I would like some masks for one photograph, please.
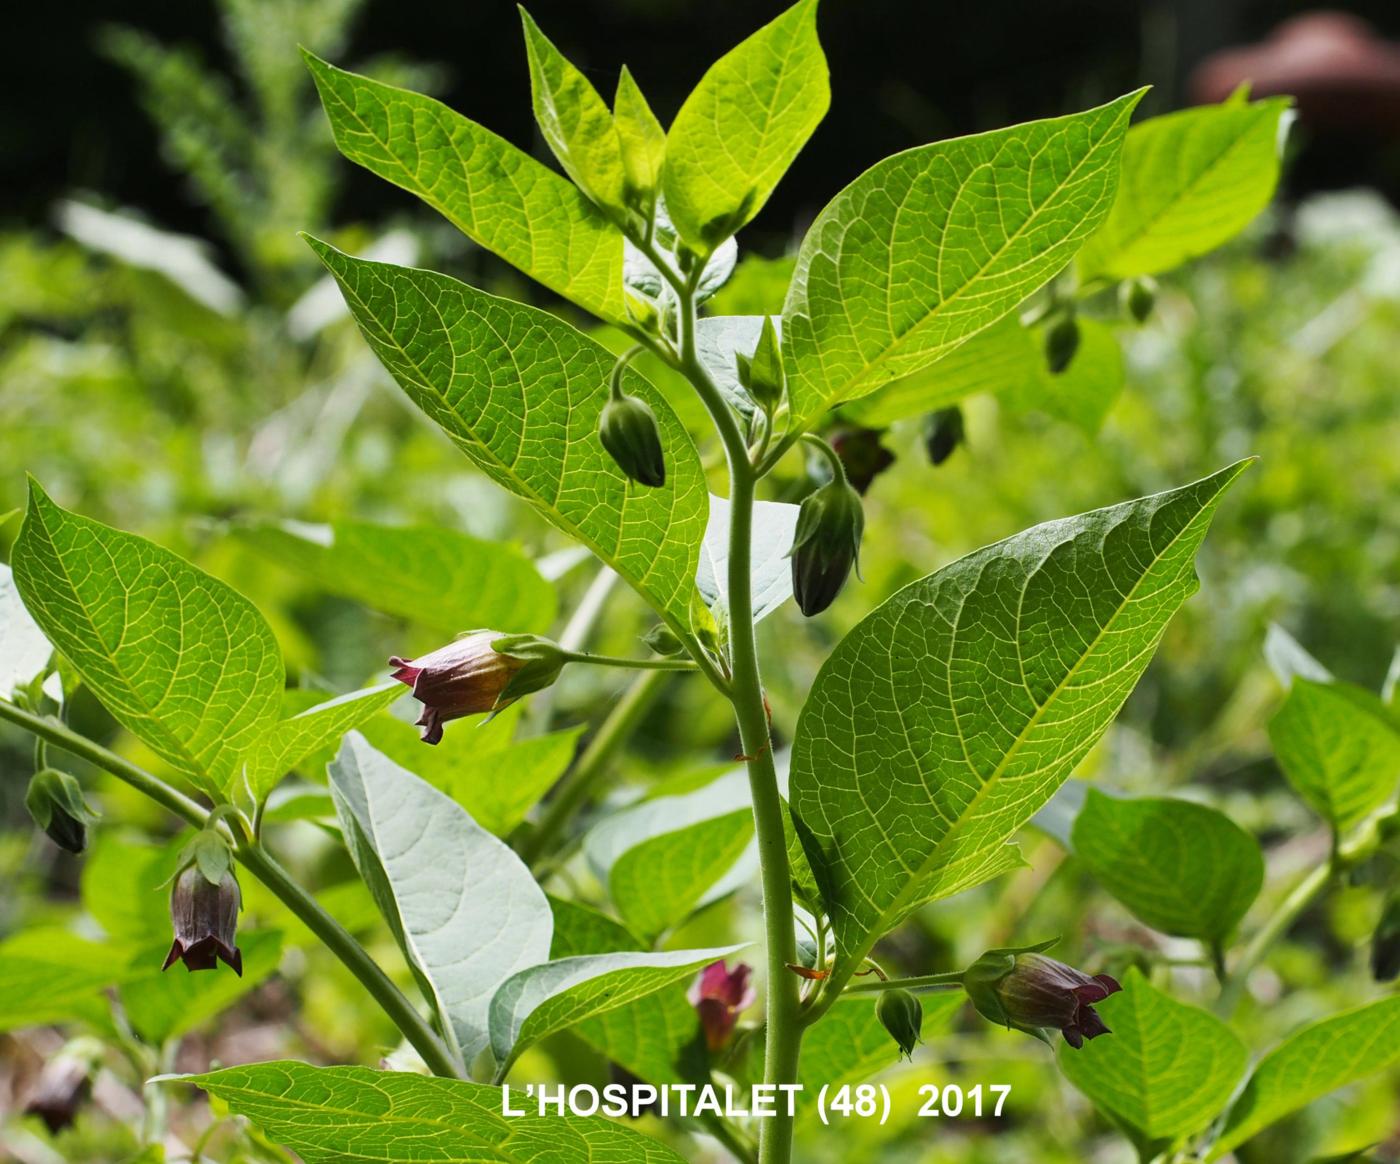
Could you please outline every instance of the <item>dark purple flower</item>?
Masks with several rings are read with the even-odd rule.
[[[23,1111],[42,1120],[51,1134],[57,1134],[72,1125],[80,1109],[90,1094],[93,1063],[89,1056],[63,1051],[46,1063],[25,1100]]]
[[[728,1042],[736,1025],[739,1013],[754,1003],[756,995],[750,981],[752,970],[747,964],[740,963],[730,972],[722,960],[706,966],[688,993],[688,998],[699,1014],[707,1045],[712,1053],[721,1050]]]
[[[896,458],[880,441],[885,430],[866,428],[838,429],[828,440],[840,459],[850,484],[861,496],[867,492],[875,477],[889,469],[894,463]]]
[[[565,660],[555,644],[535,636],[509,636],[494,630],[476,630],[416,659],[391,658],[392,676],[409,687],[425,708],[417,721],[424,743],[437,744],[442,738],[444,722],[471,715],[498,711],[519,697],[554,683]]]
[[[1122,988],[1109,974],[1090,976],[1077,969],[1043,955],[1040,947],[988,951],[964,974],[964,985],[977,1010],[989,1020],[1043,1037],[1045,1029],[1059,1029],[1072,1047],[1080,1048],[1084,1041],[1111,1032],[1093,1006]]]
[[[183,961],[188,971],[215,969],[218,959],[242,976],[242,955],[235,944],[238,913],[241,907],[241,894],[232,871],[225,871],[218,882],[209,881],[197,863],[188,866],[178,875],[172,893],[170,907],[175,936],[162,970],[168,969],[178,960]]]

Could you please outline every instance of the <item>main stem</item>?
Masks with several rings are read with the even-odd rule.
[[[747,445],[736,419],[695,352],[696,310],[694,284],[676,279],[672,284],[680,299],[679,368],[700,394],[724,444],[730,476],[730,524],[728,554],[728,585],[731,685],[730,692],[747,766],[761,872],[766,946],[766,1034],[764,1083],[776,1085],[796,1082],[801,1033],[799,979],[786,968],[798,961],[782,802],[775,765],[755,639],[751,587],[752,519],[758,474],[750,463]],[[760,1123],[758,1164],[789,1164],[794,1122],[783,1110]],[[669,275],[663,259],[657,266]]]
[[[357,978],[436,1075],[461,1078],[462,1070],[418,1011],[353,936],[316,902],[258,842],[232,837],[239,862],[273,892]],[[58,747],[114,775],[198,829],[208,825],[210,814],[198,803],[150,773],[52,719],[36,715],[0,699],[0,716]]]

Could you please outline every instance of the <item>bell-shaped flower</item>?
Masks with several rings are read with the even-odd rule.
[[[699,1015],[707,1046],[712,1053],[721,1050],[730,1040],[740,1013],[754,1003],[756,995],[751,983],[752,968],[741,962],[730,972],[722,960],[706,966],[688,993],[688,999]]]
[[[1046,1039],[1046,1029],[1059,1029],[1072,1047],[1079,1048],[1084,1041],[1111,1032],[1093,1006],[1122,988],[1114,978],[1105,974],[1090,976],[1075,968],[1045,956],[1040,952],[1052,943],[1044,943],[1038,946],[988,951],[964,973],[964,986],[979,1013],[989,1020]]]

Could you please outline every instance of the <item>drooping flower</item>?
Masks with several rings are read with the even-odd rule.
[[[722,960],[705,967],[688,993],[688,999],[699,1015],[707,1044],[711,1052],[718,1052],[728,1043],[740,1013],[754,1003],[756,995],[751,983],[752,967],[740,962],[730,972]]]
[[[865,495],[876,477],[890,468],[897,458],[880,442],[885,430],[870,428],[843,428],[830,435],[829,441],[843,465],[848,483],[861,495]]]
[[[828,608],[842,589],[852,569],[858,567],[859,551],[864,529],[864,516],[860,497],[847,481],[833,452],[830,459],[834,467],[840,470],[832,479],[809,495],[801,504],[790,554],[794,597],[803,614],[810,618]]]
[[[659,427],[654,413],[648,404],[638,397],[622,393],[618,388],[604,406],[599,419],[599,439],[610,457],[630,480],[651,488],[661,488],[665,482],[665,462]]]
[[[964,986],[979,1013],[989,1020],[1046,1039],[1045,1029],[1059,1029],[1072,1047],[1080,1048],[1084,1041],[1111,1032],[1093,1006],[1122,988],[1109,974],[1090,975],[1041,954],[1050,942],[1038,946],[990,951],[982,955],[964,974]]]
[[[237,916],[241,906],[241,893],[231,868],[225,868],[217,880],[211,880],[201,862],[195,861],[178,873],[172,893],[170,908],[175,938],[161,970],[169,969],[177,960],[183,961],[188,971],[215,969],[219,959],[242,976],[242,957],[236,943]]]
[[[444,722],[470,715],[498,711],[516,699],[554,683],[563,665],[565,657],[556,644],[534,635],[506,635],[494,630],[475,630],[442,647],[411,660],[395,656],[389,660],[393,677],[411,688],[414,696],[425,706],[416,724],[422,728],[423,742],[436,745],[442,738]]]
[[[903,1057],[910,1058],[916,1045],[922,1041],[921,1036],[923,1009],[918,997],[906,989],[882,990],[878,997],[875,1010],[877,1018],[896,1042]]]
[[[85,850],[88,826],[98,817],[87,805],[78,781],[70,773],[46,767],[32,776],[25,798],[26,807],[35,823],[60,847],[77,855]]]

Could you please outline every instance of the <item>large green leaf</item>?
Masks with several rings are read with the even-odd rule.
[[[1116,799],[1091,788],[1073,827],[1073,849],[1097,880],[1142,922],[1164,933],[1197,938],[1212,944],[1222,944],[1251,905],[1263,882],[1264,864],[1258,843],[1225,815],[1209,807],[1178,799]]]
[[[522,6],[520,11],[528,55],[534,113],[542,135],[569,177],[598,204],[619,212],[625,206],[624,189],[625,180],[621,141],[609,109],[586,76],[560,53]]]
[[[473,538],[452,530],[435,527],[392,527],[348,520],[322,526],[287,521],[261,523],[234,528],[234,537],[285,567],[298,571],[329,592],[352,598],[370,607],[435,629],[447,636],[482,627],[512,632],[541,632],[549,628],[556,611],[555,591],[540,575],[534,564],[513,546]]]
[[[44,670],[52,654],[52,647],[26,609],[14,584],[10,566],[0,563],[0,699],[9,699],[15,688],[28,683]]]
[[[693,975],[703,967],[728,956],[741,947],[726,947],[659,952],[625,952],[577,956],[539,965],[521,971],[503,983],[490,1003],[491,1045],[498,1062],[507,1068],[529,1045],[550,1034],[628,1004]]]
[[[251,603],[228,586],[154,543],[63,510],[32,483],[28,512],[14,551],[15,580],[34,620],[116,719],[209,796],[223,799],[243,755],[275,718],[284,682],[283,659],[269,626]]]
[[[356,733],[350,734],[331,768],[332,790],[346,839],[355,862],[468,1063],[487,1045],[490,1002],[499,985],[517,971],[546,961],[550,945],[552,917],[547,900],[524,864],[504,843],[480,827],[453,801],[373,749]]]
[[[622,282],[623,235],[573,184],[488,130],[433,99],[336,68],[304,52],[342,155],[419,197],[474,240],[561,295],[606,320],[626,322]]]
[[[755,217],[828,108],[830,98],[827,67],[816,33],[817,0],[802,0],[726,54],[710,68],[676,115],[666,139],[663,186],[667,210],[682,238],[708,252]]]
[[[98,1013],[106,1011],[106,1004],[98,998],[100,990],[141,974],[142,968],[130,965],[129,948],[90,941],[69,930],[56,927],[31,927],[0,942],[0,1031],[64,1022],[88,1013],[95,1002]]]
[[[244,777],[247,789],[254,802],[260,804],[280,779],[312,755],[335,747],[346,733],[392,703],[405,692],[404,686],[396,681],[390,681],[373,687],[348,693],[319,703],[272,726],[271,730],[253,746],[247,758]]]
[[[472,727],[465,743],[456,747],[425,747],[415,727],[388,716],[381,716],[363,725],[360,730],[374,747],[459,803],[480,826],[499,836],[509,835],[561,776],[575,756],[582,726],[511,742],[508,726],[499,716],[491,724]]]
[[[1359,823],[1388,800],[1400,783],[1400,721],[1371,692],[1340,682],[1322,682],[1296,675],[1286,700],[1270,723],[1269,733],[1277,758],[1291,784],[1312,807],[1340,831]]]
[[[1043,525],[985,548],[902,590],[856,626],[820,670],[797,724],[789,799],[798,831],[828,906],[837,939],[837,979],[853,971],[875,941],[921,903],[960,891],[1014,866],[1015,850],[1006,843],[1053,794],[1102,735],[1146,666],[1171,615],[1198,587],[1192,561],[1226,488],[1247,466],[1244,461],[1184,488]]]
[[[1292,1035],[1259,1062],[1229,1113],[1223,1132],[1208,1158],[1216,1159],[1284,1116],[1341,1087],[1400,1062],[1400,996],[1392,996],[1310,1025]]]
[[[255,1124],[272,1139],[295,1152],[307,1164],[573,1164],[579,1160],[610,1164],[681,1164],[681,1158],[666,1147],[630,1129],[601,1118],[535,1114],[524,1094],[514,1097],[516,1107],[530,1112],[521,1116],[503,1116],[501,1088],[459,1081],[356,1067],[321,1068],[285,1060],[235,1067],[187,1078]]]
[[[409,396],[498,484],[534,505],[549,521],[587,545],[681,629],[687,628],[699,547],[708,514],[707,494],[699,457],[687,432],[663,398],[641,375],[629,368],[622,383],[627,392],[647,400],[659,422],[667,473],[665,486],[656,489],[633,486],[603,449],[596,432],[616,356],[550,313],[485,294],[443,275],[354,259],[315,239],[310,242],[336,278],[369,343]]]
[[[1208,1012],[1178,1002],[1154,988],[1134,967],[1124,977],[1122,992],[1094,1005],[1113,1034],[1090,1040],[1077,1050],[1063,1044],[1058,1055],[1061,1070],[1096,1106],[1134,1131],[1141,1142],[1152,1144],[1171,1142],[1204,1128],[1225,1106],[1247,1067],[1247,1048],[1228,1026]]]
[[[1289,104],[1289,98],[1273,98],[1251,104],[1233,100],[1222,105],[1186,110],[1151,119],[1131,129],[1124,144],[1119,195],[1102,227],[1085,245],[1078,259],[1083,276],[1117,279],[1162,272],[1213,249],[1239,233],[1270,202],[1280,173],[1280,120]]]
[[[784,350],[794,424],[802,429],[833,404],[859,398],[930,363],[1001,318],[1066,265],[1110,209],[1117,189],[1120,154],[1128,119],[1141,94],[1136,92],[1088,112],[919,147],[881,161],[849,185],[821,212],[804,239],[784,309]]]

